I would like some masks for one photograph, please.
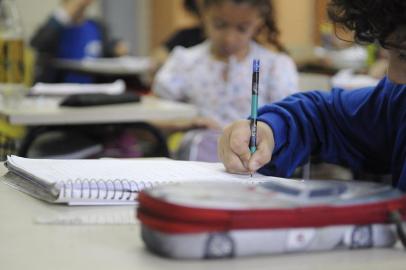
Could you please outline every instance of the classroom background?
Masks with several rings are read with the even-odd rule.
[[[273,0],[274,12],[280,32],[280,40],[295,63],[299,73],[299,91],[318,90],[328,91],[333,87],[340,87],[350,89],[373,85],[385,74],[385,61],[374,67],[381,55],[377,53],[376,48],[355,46],[338,38],[336,31],[327,18],[326,9],[329,0]],[[86,12],[86,17],[96,18],[104,23],[112,39],[120,39],[127,47],[127,52],[130,56],[150,58],[154,59],[157,48],[162,47],[163,43],[176,32],[197,24],[197,19],[184,9],[184,0],[101,0],[93,2]],[[80,133],[72,135],[69,129],[68,135],[69,141],[80,141],[79,146],[89,146],[89,142],[82,142],[82,132],[92,139],[100,134],[109,134],[103,137],[118,138],[118,142],[113,142],[113,148],[123,148],[114,154],[109,150],[102,155],[118,157],[132,157],[143,156],[144,149],[129,149],[135,144],[143,146],[143,141],[154,141],[154,149],[150,155],[154,156],[161,155],[168,156],[181,146],[182,136],[173,131],[182,129],[182,124],[172,120],[171,125],[163,124],[162,119],[146,119],[148,124],[135,127],[141,132],[121,132],[121,128],[107,129],[98,127],[89,132],[81,127]],[[15,0],[21,23],[25,45],[24,61],[25,66],[24,82],[29,89],[35,83],[36,61],[40,56],[32,46],[32,39],[38,30],[62,2],[59,0]],[[27,154],[31,143],[39,136],[37,130],[33,132],[31,126],[41,124],[46,126],[50,123],[38,121],[29,124],[31,133],[27,134],[26,126],[2,121],[2,133],[17,140],[17,145],[2,143],[3,160],[8,153],[22,153]],[[125,76],[127,87],[143,95],[151,92],[154,73],[149,73],[145,76],[136,76],[136,81]],[[56,145],[70,146],[57,140],[52,144],[45,143],[46,148],[52,148]],[[118,78],[115,72],[106,82],[111,82]],[[136,122],[144,119],[123,119],[128,122]],[[100,119],[92,118],[87,121],[99,123]],[[118,117],[117,122],[124,121]],[[347,32],[342,35],[346,39]],[[22,152],[15,148],[23,148]],[[9,114],[7,119],[13,119]],[[45,119],[50,115],[44,114]],[[55,125],[55,121],[50,125]]]
[[[55,59],[52,63],[65,71],[97,76],[97,83],[77,84],[54,83],[38,85],[36,80],[38,59],[42,56],[32,45],[32,38],[56,10],[63,0],[7,0],[18,8],[24,46],[24,77],[15,88],[6,87],[9,82],[1,80],[2,69],[6,65],[0,66],[0,164],[7,160],[15,165],[14,173],[33,181],[20,181],[9,167],[0,166],[0,174],[7,185],[0,184],[0,214],[3,218],[0,227],[0,259],[5,269],[192,269],[253,269],[278,268],[331,269],[405,269],[404,251],[398,241],[395,248],[377,248],[361,250],[338,250],[334,252],[318,252],[217,260],[206,262],[195,260],[182,261],[170,260],[147,252],[141,236],[141,224],[136,218],[137,205],[114,205],[102,206],[100,202],[111,204],[111,199],[133,203],[140,189],[165,182],[177,172],[187,180],[195,179],[197,175],[206,180],[219,170],[221,178],[254,179],[246,175],[227,174],[222,164],[200,163],[204,170],[184,160],[195,160],[202,137],[196,132],[187,137],[191,121],[198,116],[198,110],[191,104],[158,96],[152,91],[154,77],[165,61],[155,54],[168,38],[178,31],[196,25],[196,19],[184,9],[184,0],[94,0],[85,17],[101,19],[112,38],[123,40],[129,57],[103,58],[92,63],[84,59]],[[290,66],[294,79],[298,78],[298,91],[322,90],[329,91],[334,86],[350,91],[356,88],[375,85],[386,73],[386,55],[375,46],[359,46],[345,40],[351,41],[351,34],[335,29],[327,19],[326,8],[329,0],[273,0],[281,41],[288,53],[284,59],[295,64]],[[359,179],[391,181],[390,175],[372,175],[362,172],[355,173],[347,168],[324,163],[316,156],[312,156],[307,164],[297,169],[292,178],[301,179],[300,184],[311,182],[304,179]],[[346,233],[346,239],[340,242],[360,242],[362,247],[377,244],[365,237],[365,233],[382,232],[382,228],[375,230],[368,226],[356,226],[356,233]],[[70,99],[73,90],[88,92],[105,90],[121,99],[105,100]],[[293,251],[297,251],[313,237],[315,231],[299,228],[298,233],[288,234]],[[252,62],[247,62],[244,76],[233,76],[249,81],[249,87],[243,86],[241,91],[251,99]],[[322,187],[313,194],[318,196],[347,190],[338,185],[338,191]],[[82,207],[49,204],[41,200],[77,204],[96,203]],[[1,19],[4,14],[0,7],[0,45],[5,46]],[[44,179],[31,174],[33,167],[46,174]],[[18,184],[35,198],[14,190]],[[263,242],[280,245],[283,241],[271,241],[258,235]],[[216,188],[216,194],[231,193],[227,188]],[[228,245],[219,245],[213,240],[215,250],[227,249]],[[137,60],[135,69],[122,64]],[[123,167],[106,166],[118,162],[128,163]],[[275,188],[290,192],[295,189],[274,185]],[[19,171],[23,166],[16,165],[27,160],[27,170]],[[201,147],[216,155],[216,147]],[[126,179],[135,178],[136,190]],[[248,117],[250,111],[240,110],[243,118]],[[53,166],[61,158],[70,160],[61,161],[62,167]],[[276,79],[289,72],[282,68]],[[257,250],[255,243],[245,248]],[[89,102],[97,102],[100,106],[89,106]],[[250,104],[245,98],[243,103],[249,108]],[[77,167],[70,167],[71,161],[76,162]],[[145,161],[144,157],[159,157]],[[150,179],[160,175],[162,180]],[[235,106],[223,106],[227,110]],[[253,176],[262,178],[258,172]],[[326,236],[331,232],[327,227]],[[325,240],[334,237],[321,237]]]
[[[331,85],[331,78],[320,75],[333,75],[343,68],[359,67],[360,60],[370,66],[376,55],[367,55],[361,51],[349,51],[342,54],[322,50],[323,46],[328,48],[334,36],[334,30],[328,21],[326,11],[328,0],[292,0],[288,1],[274,0],[275,13],[280,31],[280,40],[287,49],[290,55],[295,61],[301,73],[300,80],[300,90],[321,89],[328,89]],[[137,56],[148,56],[167,39],[178,30],[189,27],[196,24],[196,19],[184,9],[182,0],[121,0],[115,1],[102,0],[93,2],[88,12],[89,17],[101,18],[114,38],[119,38],[125,41],[129,48],[129,54]],[[15,0],[21,17],[25,40],[27,44],[30,39],[38,28],[44,21],[56,8],[60,2],[59,0],[30,1],[26,0]],[[26,56],[27,67],[26,72],[27,85],[33,82],[33,72],[32,68],[35,58],[33,51],[29,50]],[[371,84],[370,78],[357,78],[349,88],[356,88],[364,83]],[[372,71],[375,77],[381,77],[383,68],[377,68]],[[348,73],[344,73],[335,81],[341,86],[342,79],[348,79]],[[345,46],[349,44],[338,44]]]
[[[90,14],[104,18],[112,32],[128,41],[131,45],[131,53],[139,55],[146,55],[172,33],[178,29],[188,26],[193,23],[193,19],[182,7],[182,0],[119,0],[115,1],[101,0],[93,3]],[[320,37],[318,29],[318,25],[325,20],[325,10],[326,0],[292,0],[288,1],[276,0],[274,2],[283,41],[299,60],[309,52],[313,46],[319,43]],[[60,0],[16,0],[22,18],[26,39],[30,37],[44,20],[55,8]]]

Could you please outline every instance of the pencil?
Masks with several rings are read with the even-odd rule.
[[[253,62],[252,84],[251,105],[251,113],[250,120],[251,118],[250,127],[250,134],[249,147],[251,154],[255,153],[256,149],[257,129],[257,121],[258,99],[258,94],[259,76],[260,62],[258,59],[254,59]],[[251,176],[252,178],[252,174],[251,172]]]

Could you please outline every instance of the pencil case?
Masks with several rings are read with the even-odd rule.
[[[140,96],[134,93],[128,92],[129,93],[115,94],[113,95],[101,93],[81,94],[73,94],[68,96],[61,101],[60,106],[69,107],[85,107],[89,106],[108,105],[125,103],[136,102],[140,102]]]
[[[183,259],[205,259],[300,252],[381,247],[393,247],[399,238],[405,243],[402,223],[406,216],[406,194],[389,186],[364,182],[342,181],[324,181],[310,180],[302,181],[281,179],[266,182],[256,185],[225,182],[198,182],[162,185],[142,191],[138,196],[139,204],[137,215],[141,223],[142,239],[149,250],[162,256]]]

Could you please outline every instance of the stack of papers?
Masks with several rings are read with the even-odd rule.
[[[122,94],[125,90],[126,86],[123,80],[117,80],[113,83],[99,84],[90,84],[68,83],[37,83],[30,89],[30,94],[35,95],[56,95],[61,96],[76,94],[86,94],[101,93],[114,95],[115,94]]]

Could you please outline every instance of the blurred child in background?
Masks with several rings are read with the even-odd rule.
[[[187,49],[180,47],[176,48],[155,78],[153,89],[157,95],[163,98],[191,103],[197,106],[200,116],[189,123],[188,128],[201,128],[201,130],[189,132],[185,135],[183,144],[181,158],[194,160],[217,161],[216,147],[219,134],[224,126],[249,114],[251,101],[252,62],[255,57],[261,61],[259,88],[259,103],[263,104],[276,101],[298,90],[298,76],[295,64],[287,54],[278,39],[279,32],[275,21],[273,8],[269,0],[205,0],[202,4],[202,17],[208,40],[201,44]],[[256,42],[256,38],[265,37],[275,50],[270,50]]]
[[[95,20],[86,18],[86,11],[93,2],[93,0],[62,0],[60,6],[38,30],[31,39],[31,46],[38,52],[37,62],[35,70],[35,81],[54,83],[59,82],[93,83],[94,79],[92,76],[59,70],[53,65],[52,60],[56,58],[74,60],[80,60],[87,57],[93,58],[102,57],[111,57],[122,56],[128,54],[128,49],[124,42],[110,39],[104,26],[99,22]]]

